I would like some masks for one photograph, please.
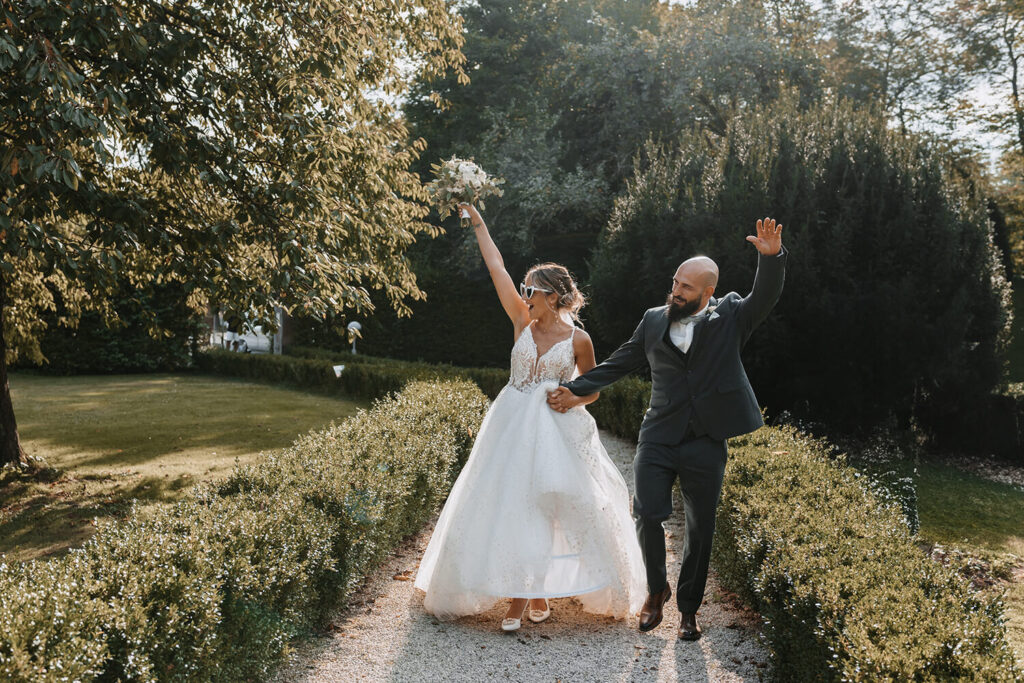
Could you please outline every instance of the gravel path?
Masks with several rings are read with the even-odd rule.
[[[636,616],[622,622],[587,614],[571,599],[552,600],[552,618],[539,625],[524,620],[523,628],[513,635],[501,632],[500,622],[508,605],[504,603],[488,613],[451,622],[440,622],[422,610],[422,594],[413,588],[413,579],[432,527],[406,542],[333,620],[329,634],[303,643],[275,679],[280,683],[332,681],[625,681],[733,681],[760,680],[768,655],[757,640],[758,616],[739,606],[719,589],[712,573],[699,616],[705,636],[695,643],[682,642],[676,636],[679,617],[672,598],[667,606],[664,622],[652,632],[641,635],[636,628]],[[632,488],[631,463],[635,445],[602,432],[602,440]],[[679,571],[675,543],[681,539],[681,518],[667,523],[669,576]]]

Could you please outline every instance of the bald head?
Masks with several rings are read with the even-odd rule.
[[[702,310],[707,304],[714,292],[718,282],[719,269],[713,260],[705,256],[698,256],[686,260],[679,266],[672,279],[672,289],[667,298],[668,315],[671,320],[677,320]]]
[[[717,287],[719,276],[719,270],[717,265],[711,258],[704,256],[698,256],[686,260],[679,267],[677,271],[677,279],[681,279],[680,275],[689,279],[695,284],[703,288],[709,287],[713,288]]]

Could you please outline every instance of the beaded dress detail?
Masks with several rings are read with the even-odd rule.
[[[586,611],[621,618],[639,610],[646,595],[645,571],[630,512],[627,485],[602,445],[592,416],[581,405],[563,414],[553,411],[546,403],[548,391],[573,378],[576,368],[572,341],[576,330],[540,355],[530,325],[520,335],[512,349],[510,380],[489,408],[472,451],[445,504],[420,565],[415,585],[425,592],[424,609],[443,619],[485,612],[503,597],[552,598],[575,596]]]

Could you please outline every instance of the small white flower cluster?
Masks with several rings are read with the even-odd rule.
[[[443,220],[456,209],[459,203],[472,204],[484,210],[484,198],[490,196],[501,196],[503,193],[499,185],[505,183],[503,179],[488,176],[474,161],[452,158],[440,164],[433,164],[432,169],[435,179],[426,186]]]

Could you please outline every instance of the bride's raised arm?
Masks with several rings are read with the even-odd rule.
[[[464,209],[469,213],[471,222],[478,244],[503,308],[515,326],[516,338],[529,322],[529,310],[504,266],[503,258],[488,231],[485,222],[477,210],[470,204],[461,204],[459,209]]]

